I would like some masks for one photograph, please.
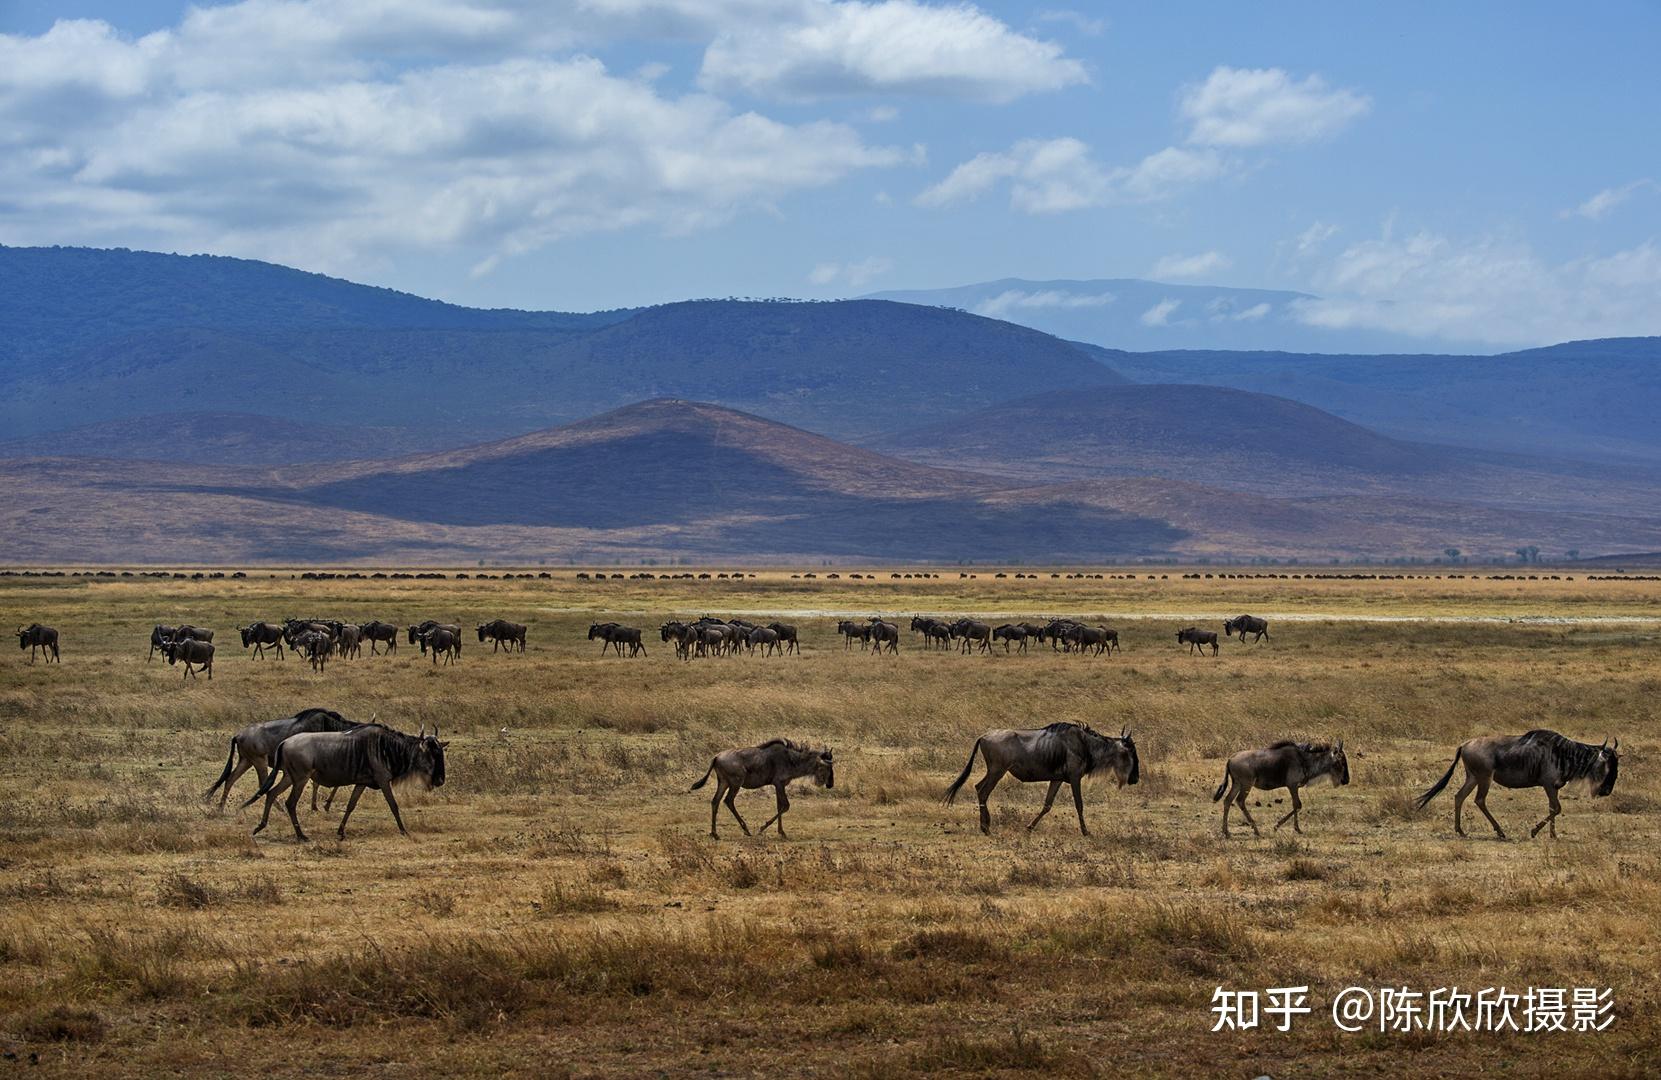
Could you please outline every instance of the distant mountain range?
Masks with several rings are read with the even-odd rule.
[[[1596,554],[1661,549],[1661,338],[1582,342],[1489,357],[1134,350],[1063,338],[967,311],[873,299],[819,303],[706,300],[592,314],[473,310],[255,262],[127,251],[0,249],[0,515],[0,560],[105,559],[450,561],[477,558],[674,557],[1092,560],[1120,557],[1436,555],[1445,546],[1498,555],[1522,546]],[[1210,310],[1243,312],[1294,303],[1296,295],[1213,290]]]
[[[1301,309],[1319,298],[1301,292],[1159,282],[1140,279],[1046,280],[1006,279],[948,288],[881,291],[865,297],[914,304],[945,306],[1028,326],[1070,340],[1086,341],[1129,351],[1188,349],[1269,350],[1316,353],[1368,353],[1416,351],[1424,342],[1402,335],[1364,329],[1336,329],[1313,325],[1301,317]]]

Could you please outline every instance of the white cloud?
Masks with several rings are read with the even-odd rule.
[[[706,88],[718,91],[736,90],[801,102],[848,94],[903,93],[1004,103],[1032,93],[1057,90],[1089,80],[1082,62],[1066,57],[1061,46],[1016,32],[1006,24],[968,4],[933,6],[909,0],[789,3],[793,18],[760,18],[726,25],[705,52],[700,80]]]
[[[1192,124],[1187,142],[1198,145],[1240,148],[1312,141],[1331,136],[1368,111],[1371,99],[1354,91],[1330,88],[1319,75],[1310,75],[1296,83],[1283,69],[1240,69],[1218,66],[1202,84],[1186,88],[1179,101],[1180,114]]]
[[[1076,293],[1060,290],[1039,290],[1035,291],[1008,290],[984,301],[974,307],[975,313],[995,318],[1003,318],[1014,311],[1036,309],[1081,309],[1101,307],[1114,303],[1117,298],[1112,292]]]
[[[1560,216],[1578,216],[1590,220],[1601,220],[1617,207],[1629,200],[1632,195],[1642,189],[1660,187],[1652,179],[1644,178],[1621,186],[1600,191],[1572,209],[1564,211]]]
[[[1106,167],[1094,160],[1089,147],[1078,139],[1067,137],[1044,140],[1021,140],[1007,151],[982,153],[956,167],[946,178],[922,192],[915,201],[921,206],[937,208],[970,201],[1007,181],[1013,208],[1034,214],[1056,213],[1121,203],[1153,201],[1171,196],[1184,186],[1221,176],[1228,166],[1216,153],[1173,148],[1162,150],[1129,167]]]
[[[1521,345],[1604,336],[1641,336],[1661,334],[1661,249],[1653,240],[1609,255],[1552,264],[1522,242],[1489,238],[1460,241],[1439,234],[1421,232],[1402,238],[1387,236],[1352,245],[1316,276],[1315,283],[1325,297],[1294,302],[1295,317],[1311,325],[1336,328],[1362,327],[1455,341],[1476,341],[1500,345]]]
[[[1141,314],[1140,319],[1141,324],[1151,327],[1157,327],[1170,325],[1170,317],[1180,307],[1181,301],[1167,297]]]
[[[1051,9],[1040,11],[1036,16],[1040,22],[1067,24],[1086,36],[1099,36],[1105,32],[1109,22],[1104,18],[1089,16],[1079,11],[1071,9]]]
[[[618,77],[593,57],[521,55],[526,48],[643,19],[668,32],[723,8],[766,12],[766,3],[591,0],[565,6],[584,18],[563,23],[540,5],[484,2],[348,3],[343,0],[247,0],[226,7],[192,8],[178,27],[132,40],[95,21],[61,22],[40,36],[0,35],[0,237],[11,243],[116,243],[239,254],[340,271],[370,264],[398,251],[460,249],[471,252],[476,273],[488,273],[500,259],[578,234],[641,227],[681,233],[773,206],[794,192],[834,183],[853,171],[914,161],[914,152],[867,145],[852,126],[828,121],[781,122],[701,93],[668,96],[645,78]]]
[[[1232,259],[1220,252],[1212,250],[1194,255],[1169,255],[1158,260],[1151,272],[1152,277],[1159,280],[1204,278],[1232,266]]]
[[[1338,225],[1315,221],[1294,240],[1293,253],[1296,258],[1303,259],[1314,256],[1327,242],[1340,231]]]
[[[825,262],[817,264],[807,278],[814,285],[827,286],[840,281],[852,288],[861,288],[875,279],[890,273],[893,267],[892,261],[887,258],[874,256],[852,263]]]
[[[1236,321],[1257,321],[1269,314],[1271,307],[1267,302],[1261,302],[1238,312],[1232,313],[1229,317]]]

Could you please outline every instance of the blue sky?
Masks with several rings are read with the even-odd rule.
[[[812,0],[251,0],[229,5],[0,1],[0,243],[124,246],[257,257],[474,305],[587,309],[729,294],[825,297],[994,279],[1131,277],[1308,291],[1324,298],[1306,314],[1319,325],[1387,330],[1427,341],[1505,345],[1661,331],[1661,82],[1653,77],[1661,4],[1492,3],[1086,5]]]

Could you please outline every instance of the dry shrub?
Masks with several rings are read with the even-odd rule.
[[[22,1015],[16,1023],[16,1030],[26,1040],[46,1042],[97,1042],[104,1038],[108,1030],[108,1023],[98,1011],[60,1004],[51,1007],[32,1010]]]
[[[959,928],[921,930],[896,943],[892,950],[894,958],[905,960],[947,960],[963,963],[976,963],[1004,960],[1009,952],[1007,944],[981,932]]]
[[[619,907],[618,902],[608,897],[602,889],[591,883],[570,881],[566,879],[555,879],[545,886],[540,896],[538,911],[544,915],[573,914],[592,914],[614,910]]]
[[[1294,858],[1287,865],[1285,872],[1286,881],[1314,881],[1325,880],[1329,875],[1328,869],[1322,864],[1314,860],[1306,858]]]
[[[985,1037],[963,1034],[944,1035],[929,1039],[922,1047],[906,1055],[902,1067],[893,1071],[990,1073],[1004,1071],[1038,1071],[1064,1076],[1089,1076],[1094,1071],[1082,1055],[1063,1050],[1017,1026],[1008,1033]]]
[[[417,907],[436,918],[448,918],[454,914],[458,898],[454,892],[427,889],[414,895],[413,900]]]
[[[163,906],[180,907],[198,910],[206,908],[219,900],[219,893],[205,883],[178,871],[171,871],[163,876],[157,885],[157,902]]]

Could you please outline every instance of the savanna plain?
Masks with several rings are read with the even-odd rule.
[[[798,578],[775,570],[739,580],[393,580],[312,581],[264,569],[243,578],[0,578],[0,613],[61,629],[62,665],[33,664],[8,644],[0,671],[0,1072],[70,1075],[901,1075],[1661,1075],[1659,694],[1661,583],[1630,580],[1362,580],[1190,578],[1138,568],[1133,576],[1004,578]],[[407,841],[371,791],[337,842],[338,813],[301,811],[313,842],[300,844],[280,817],[253,839],[252,773],[240,779],[228,813],[203,800],[237,728],[311,705],[412,731],[438,726],[450,742],[445,786],[402,793]],[[1461,740],[1539,727],[1588,741],[1621,738],[1620,783],[1606,800],[1566,788],[1557,839],[1525,839],[1546,808],[1543,792],[1494,790],[1488,805],[1513,839],[1498,841],[1469,804],[1468,840],[1453,834],[1451,788],[1420,812],[1411,800],[1443,774]],[[1340,1033],[1325,1009],[1350,984],[1374,987],[1610,987],[1615,1021],[1602,1033]],[[1060,721],[1135,733],[1142,782],[1085,781],[1086,838],[1065,800],[1030,834],[1045,787],[1006,780],[992,798],[993,834],[978,833],[972,790],[950,808],[940,798],[983,730]],[[835,787],[793,786],[788,838],[742,835],[724,811],[719,841],[709,839],[709,790],[688,792],[717,751],[780,735],[834,749]],[[238,645],[235,625],[285,617],[460,621],[467,637],[459,663],[436,668],[412,646],[311,671],[301,660],[251,660]],[[1214,792],[1229,753],[1284,738],[1345,739],[1353,783],[1306,790],[1301,835],[1268,827],[1286,808],[1284,791],[1252,795],[1263,836],[1222,837]],[[1117,627],[1125,650],[1110,657],[929,652],[904,626],[914,612],[1076,617]],[[677,660],[656,632],[664,618],[706,613],[797,623],[803,655]],[[1288,1031],[1211,1032],[1213,990],[1306,985],[1314,1011]],[[211,683],[144,655],[151,625],[181,621],[214,627],[219,654]],[[1271,618],[1272,641],[1189,656],[1174,631],[1245,611]],[[836,618],[901,615],[901,654],[880,657],[841,645]],[[646,628],[647,657],[605,657],[585,633],[600,618]],[[471,627],[498,616],[529,624],[527,653],[493,656]],[[738,804],[753,826],[771,814],[771,793],[746,792]]]

